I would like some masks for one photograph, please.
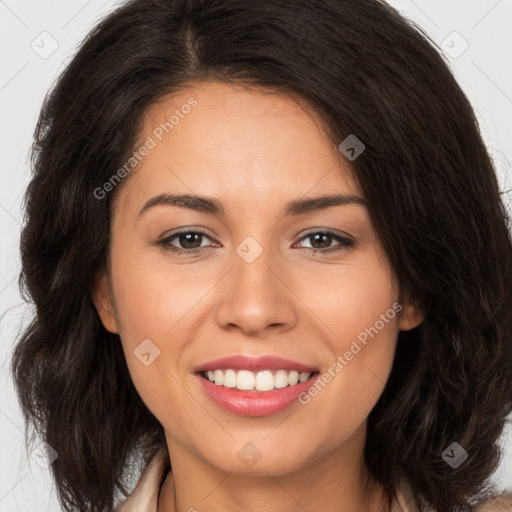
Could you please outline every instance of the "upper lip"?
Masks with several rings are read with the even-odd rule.
[[[292,360],[269,355],[257,357],[237,355],[227,357],[207,362],[199,365],[194,368],[194,372],[198,373],[206,371],[213,371],[219,369],[234,369],[247,370],[255,372],[265,370],[277,370],[282,369],[286,370],[312,373],[319,370],[317,368]]]

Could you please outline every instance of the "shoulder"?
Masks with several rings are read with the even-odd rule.
[[[426,510],[421,508],[416,494],[413,489],[408,480],[405,477],[400,483],[397,493],[396,500],[393,504],[392,508],[392,512],[417,512],[420,510]],[[474,508],[474,512],[512,512],[512,493],[506,492],[494,498],[482,502]],[[425,512],[434,512],[430,507]]]
[[[487,501],[479,505],[475,510],[475,512],[512,512],[512,493],[505,493],[498,497]]]

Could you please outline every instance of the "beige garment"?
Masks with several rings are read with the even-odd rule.
[[[169,458],[167,448],[161,448],[156,454],[142,474],[137,484],[131,494],[114,509],[114,512],[157,512],[158,499],[161,486],[169,469]],[[397,493],[397,498],[392,505],[392,512],[417,512],[418,505],[408,484],[404,481]],[[475,512],[512,512],[512,495],[507,499],[497,499],[476,510]]]

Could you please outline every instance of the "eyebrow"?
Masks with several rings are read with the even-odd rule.
[[[224,216],[226,211],[223,205],[219,200],[209,197],[187,194],[176,195],[164,193],[149,199],[145,204],[139,213],[139,216],[151,208],[160,205],[175,206],[201,212],[220,216]],[[330,207],[350,204],[354,204],[366,207],[368,206],[367,201],[360,197],[353,195],[326,195],[314,198],[300,199],[292,201],[286,204],[283,210],[285,216],[295,216],[314,211],[322,210]]]

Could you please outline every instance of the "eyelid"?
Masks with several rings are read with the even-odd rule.
[[[312,227],[314,228],[309,228],[304,232],[297,236],[301,239],[309,235],[320,233],[335,235],[349,239],[355,239],[355,237],[346,232],[338,230],[332,228]]]
[[[204,234],[210,238],[214,238],[219,236],[212,230],[201,226],[197,226],[191,225],[193,226],[187,226],[183,228],[176,228],[176,230],[166,230],[157,238],[161,239],[165,239],[173,236],[179,234],[192,232]]]

